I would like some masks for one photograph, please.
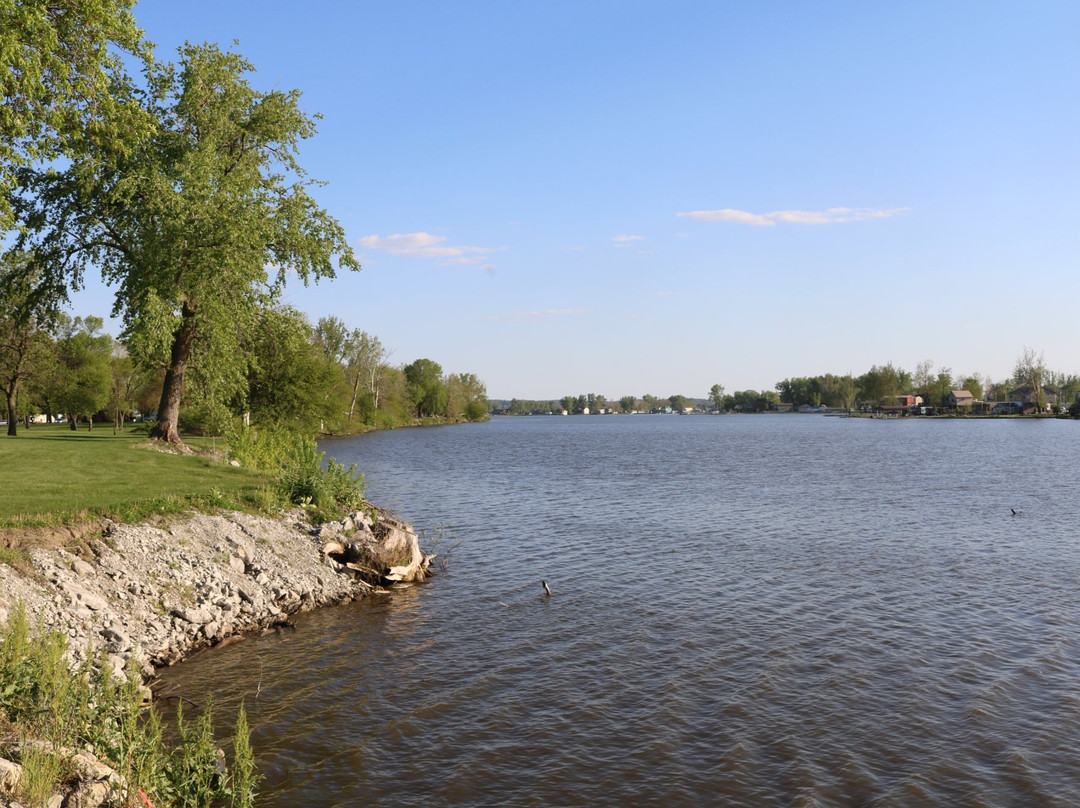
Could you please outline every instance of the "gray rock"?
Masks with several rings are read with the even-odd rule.
[[[63,588],[75,602],[77,606],[85,606],[88,610],[99,611],[106,609],[108,605],[108,601],[103,597],[85,590],[70,583],[64,583]]]
[[[209,610],[201,608],[182,608],[172,610],[171,614],[190,624],[199,625],[203,625],[212,621],[213,617]]]
[[[84,577],[93,575],[95,571],[93,566],[80,558],[76,558],[73,562],[73,570],[80,576]]]

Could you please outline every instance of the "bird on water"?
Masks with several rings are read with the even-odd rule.
[[[542,580],[542,585],[546,593],[546,596],[549,597],[552,595],[552,591],[546,581],[547,580]]]

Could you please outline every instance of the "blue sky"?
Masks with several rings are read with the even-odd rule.
[[[1076,316],[1080,230],[1077,225],[1080,4],[1073,2],[467,2],[282,2],[142,0],[134,10],[161,58],[170,59],[182,41],[231,43],[257,67],[256,88],[302,89],[304,109],[323,114],[318,136],[302,144],[301,163],[326,185],[317,197],[344,225],[365,269],[317,286],[291,288],[286,299],[315,319],[329,314],[379,336],[397,364],[428,356],[450,372],[478,373],[492,397],[548,398],[577,393],[705,396],[710,387],[769,389],[786,376],[853,372],[891,361],[910,370],[927,358],[956,372],[1006,377],[1025,345],[1043,353],[1050,369],[1080,374]],[[107,313],[109,296],[92,289],[76,304],[79,314]]]

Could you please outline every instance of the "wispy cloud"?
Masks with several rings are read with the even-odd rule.
[[[910,212],[908,207],[886,209],[837,207],[819,211],[784,210],[758,214],[734,209],[703,210],[677,213],[679,217],[702,221],[728,222],[756,226],[774,226],[778,223],[813,225],[858,222],[888,218]]]
[[[394,234],[383,237],[377,235],[367,236],[359,239],[358,244],[365,249],[385,251],[391,255],[422,259],[434,260],[443,265],[468,265],[482,263],[493,253],[501,251],[506,248],[496,248],[446,244],[446,237],[419,232],[404,234]]]
[[[639,242],[644,240],[644,236],[636,235],[623,234],[619,235],[613,236],[611,240],[616,247],[626,247],[630,246],[634,243]]]
[[[556,317],[573,316],[585,314],[585,309],[581,308],[566,308],[560,309],[539,310],[519,312],[491,316],[483,318],[486,321],[497,322],[535,320]]]

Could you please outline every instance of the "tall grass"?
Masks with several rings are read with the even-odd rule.
[[[73,671],[68,667],[66,639],[62,635],[31,630],[23,606],[16,606],[0,636],[0,713],[12,727],[0,744],[0,755],[20,761],[25,770],[20,797],[33,805],[43,805],[51,794],[59,792],[72,771],[69,749],[88,749],[120,774],[116,800],[124,806],[143,805],[140,790],[159,808],[166,806],[251,808],[256,785],[246,716],[241,709],[234,736],[234,768],[227,768],[213,738],[209,707],[190,725],[179,715],[178,742],[171,747],[164,742],[160,718],[155,708],[144,705],[139,675],[132,665],[127,677],[116,677],[105,660],[88,660]]]
[[[325,518],[341,511],[357,509],[363,504],[365,487],[363,476],[357,470],[355,464],[346,467],[332,458],[324,463],[325,453],[319,451],[316,441],[312,438],[282,429],[265,429],[247,428],[232,437],[230,442],[232,458],[243,465],[256,468],[274,477],[278,494],[288,503],[307,507],[316,517]]]

